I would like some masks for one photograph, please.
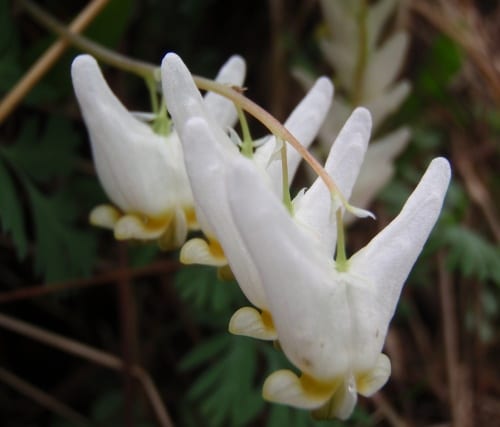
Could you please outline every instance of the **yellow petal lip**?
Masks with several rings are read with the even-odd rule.
[[[243,307],[235,312],[232,317],[229,324],[229,332],[235,335],[241,335],[263,340],[277,340],[278,338],[277,332],[274,326],[270,313],[266,311],[260,312],[256,309],[252,307]]]
[[[341,381],[335,380],[328,382],[321,382],[306,375],[303,375],[299,378],[296,374],[289,370],[280,370],[271,374],[264,383],[263,388],[263,398],[272,402],[284,404],[303,409],[315,409],[319,408],[328,401],[338,388]]]
[[[142,240],[149,240],[159,238],[164,232],[170,224],[172,220],[172,216],[168,214],[165,218],[159,219],[151,219],[133,214],[125,214],[116,223],[114,227],[114,235],[117,240],[137,239]]]
[[[96,206],[90,213],[89,216],[89,221],[92,225],[104,228],[110,229],[114,229],[115,223],[121,218],[122,214],[118,209],[111,205],[106,204]]]
[[[180,253],[180,261],[184,264],[199,264],[220,267],[227,265],[227,260],[219,243],[215,240],[211,239],[207,241],[201,238],[194,238],[187,241],[183,246]]]
[[[364,373],[356,375],[356,386],[358,393],[366,397],[370,397],[386,384],[391,374],[391,363],[389,358],[385,354],[381,353],[379,356],[373,369]]]

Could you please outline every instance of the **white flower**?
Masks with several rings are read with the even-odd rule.
[[[319,134],[320,145],[319,150],[322,155],[329,151],[333,140],[352,111],[353,106],[362,105],[371,111],[374,131],[403,102],[411,89],[408,81],[395,81],[403,65],[408,45],[408,34],[402,30],[389,35],[381,44],[382,36],[388,20],[396,11],[399,3],[395,0],[380,0],[369,5],[359,0],[322,0],[321,5],[328,32],[327,36],[322,38],[320,46],[326,59],[334,70],[345,99],[337,95]],[[393,162],[397,155],[401,153],[408,143],[410,133],[407,128],[401,128],[388,135],[384,135],[371,143],[367,153],[360,177],[353,190],[352,204],[356,206],[367,207],[393,175]],[[309,88],[313,80],[304,70],[294,69],[293,74],[305,88]],[[349,222],[354,218],[350,215],[345,221]]]
[[[397,218],[382,231],[364,248],[349,259],[346,271],[338,271],[333,257],[336,233],[330,195],[321,181],[316,181],[310,190],[295,200],[293,218],[262,178],[253,164],[241,156],[224,156],[220,149],[219,139],[205,119],[200,116],[188,121],[182,132],[183,145],[194,154],[186,158],[188,170],[195,194],[207,194],[203,208],[220,213],[219,231],[231,235],[232,247],[225,247],[228,258],[237,253],[231,265],[235,270],[251,268],[262,300],[266,303],[266,320],[273,322],[282,350],[302,373],[300,377],[287,370],[278,371],[271,375],[264,384],[264,397],[269,400],[313,410],[317,416],[347,418],[355,405],[358,393],[369,396],[379,389],[390,376],[390,361],[381,353],[389,322],[392,317],[403,285],[439,214],[450,177],[449,163],[443,158],[435,159]],[[326,166],[345,195],[350,192],[366,149],[370,120],[366,109],[357,109],[339,136]],[[226,205],[230,206],[232,214],[227,216]],[[249,313],[247,319],[250,324],[254,320]]]
[[[398,216],[367,245],[348,260],[347,269],[340,268],[332,258],[333,253],[316,244],[310,233],[299,227],[282,205],[259,179],[253,168],[242,159],[234,162],[226,174],[227,196],[239,234],[261,278],[281,347],[289,359],[302,373],[300,377],[287,370],[276,371],[265,380],[263,395],[266,399],[302,408],[313,409],[317,416],[347,418],[355,405],[357,393],[368,396],[378,390],[387,380],[390,374],[390,360],[381,353],[388,327],[405,281],[439,215],[450,178],[450,168],[447,160],[439,158],[432,161],[428,169]],[[308,202],[313,205],[322,205],[315,194]]]
[[[185,240],[189,228],[197,227],[194,211],[192,194],[184,166],[182,150],[178,136],[174,131],[164,135],[157,134],[145,123],[141,121],[125,108],[109,88],[94,58],[88,55],[79,55],[72,64],[73,85],[89,133],[96,170],[104,190],[115,206],[101,205],[94,209],[90,216],[91,223],[113,229],[116,239],[158,239],[164,247],[179,247]],[[222,126],[231,126],[236,118],[236,112],[233,105],[217,95],[208,93],[204,101]],[[217,78],[221,81],[238,85],[242,84],[245,72],[245,64],[240,57],[232,57],[222,69]]]
[[[171,52],[164,59],[162,65],[162,78],[169,111],[183,143],[186,166],[193,188],[197,214],[202,229],[207,239],[196,238],[186,242],[181,251],[181,260],[186,263],[194,262],[222,266],[228,262],[242,290],[251,303],[259,308],[261,312],[249,307],[242,308],[234,315],[230,325],[230,331],[265,339],[276,339],[276,334],[270,318],[264,293],[255,269],[248,256],[239,238],[224,194],[225,189],[221,176],[226,159],[241,157],[239,151],[229,138],[215,122],[201,101],[201,97],[188,70],[179,57]],[[304,146],[308,146],[316,135],[331,101],[333,88],[328,79],[320,78],[290,116],[285,125],[298,139]],[[272,136],[256,149],[252,163],[260,175],[267,183],[278,198],[282,197],[281,162],[274,157],[278,145]],[[182,135],[186,122],[195,117],[202,118],[210,130],[206,135],[200,135],[200,145],[193,149]],[[299,165],[300,157],[294,150],[288,150],[288,177],[290,181]],[[215,158],[220,167],[214,167]]]

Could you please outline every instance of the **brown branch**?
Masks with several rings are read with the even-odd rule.
[[[449,5],[444,2],[439,2],[440,6],[435,5],[436,2],[427,2],[420,0],[415,0],[410,2],[411,9],[417,13],[437,29],[445,34],[462,47],[471,60],[479,72],[488,83],[490,88],[490,93],[497,105],[500,105],[500,77],[498,73],[495,69],[491,60],[491,55],[481,34],[480,28],[476,25],[472,28],[464,26],[464,22],[471,24],[471,20],[474,22],[477,18],[475,11],[470,7],[466,14],[464,4],[460,8],[457,4]]]
[[[471,391],[468,382],[467,372],[464,366],[460,363],[459,356],[459,351],[458,328],[456,314],[455,297],[453,287],[452,278],[446,269],[444,253],[440,252],[438,255],[438,263],[439,285],[441,305],[445,350],[445,356],[448,378],[449,397],[451,409],[452,421],[452,425],[456,427],[471,427],[475,425],[473,418]]]
[[[39,80],[44,76],[70,44],[67,39],[59,38],[31,67],[3,99],[0,104],[0,124],[8,117],[13,110]],[[72,32],[79,33],[89,25],[110,0],[93,0],[85,7],[69,26],[69,28]]]
[[[132,278],[134,278],[161,273],[169,273],[177,270],[179,265],[177,262],[165,260],[162,260],[143,267],[135,268],[118,269],[100,275],[95,277],[82,279],[77,279],[55,284],[40,284],[0,293],[0,304],[12,302],[16,301],[50,294],[64,290],[108,284],[118,281],[121,276],[125,274]]]
[[[497,214],[493,200],[488,190],[479,177],[472,161],[471,163],[472,154],[470,151],[469,146],[464,140],[464,135],[456,131],[453,137],[453,154],[454,164],[459,171],[463,179],[468,194],[471,199],[481,210],[497,242],[500,243],[500,220]]]
[[[89,425],[90,421],[82,415],[45,392],[10,372],[2,367],[0,367],[0,381],[8,385],[20,393],[28,397],[45,408],[78,425]]]
[[[371,397],[372,398],[379,412],[381,413],[391,426],[396,427],[408,427],[407,422],[398,414],[394,408],[390,403],[385,397],[383,393],[379,391]]]
[[[121,359],[114,355],[81,343],[66,337],[48,331],[30,324],[0,313],[0,326],[6,329],[25,336],[45,344],[94,363],[119,372],[123,371],[125,364]],[[157,419],[161,427],[173,427],[174,425],[149,374],[140,365],[133,365],[131,371],[133,375],[140,383],[149,401]]]
[[[119,277],[117,283],[119,322],[121,329],[121,340],[122,356],[124,364],[123,375],[124,403],[124,427],[135,427],[134,418],[135,386],[132,370],[136,360],[137,341],[136,326],[136,314],[131,281],[131,275],[126,267],[128,263],[126,249],[125,245],[119,244],[119,262],[121,275]]]

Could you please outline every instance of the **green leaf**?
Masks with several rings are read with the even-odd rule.
[[[117,46],[127,28],[130,19],[133,15],[134,2],[131,0],[111,0],[102,10],[85,32],[86,36],[95,41],[110,47],[114,47]]]
[[[257,364],[257,345],[255,340],[223,334],[215,336],[193,350],[183,361],[181,365],[183,369],[197,367],[204,363],[208,368],[199,375],[186,395],[187,399],[198,405],[199,410],[209,426],[214,427],[229,425],[237,427],[246,425],[260,413],[264,404],[260,394],[260,386],[255,386],[255,380]]]
[[[443,230],[442,238],[449,247],[449,252],[446,260],[449,271],[459,270],[466,277],[475,277],[481,280],[491,280],[498,285],[500,285],[500,249],[488,242],[480,235],[470,230],[459,225],[452,225]]]
[[[432,97],[446,99],[446,90],[452,78],[460,69],[462,65],[462,54],[457,44],[449,38],[441,35],[437,37],[433,44],[425,61],[421,71],[417,78],[416,91],[420,92]]]
[[[193,265],[182,269],[176,274],[175,281],[175,286],[180,297],[184,300],[190,303],[201,312],[220,313],[224,312],[226,316],[220,316],[221,319],[227,317],[237,301],[242,301],[241,292],[234,282],[226,282],[221,280],[217,277],[216,268],[197,265]]]
[[[22,259],[26,256],[28,244],[24,222],[24,216],[21,204],[18,198],[14,182],[4,162],[0,158],[0,215],[3,231],[7,233],[11,233],[12,239],[15,246],[18,258]]]
[[[7,0],[0,0],[0,92],[7,92],[21,75],[23,71],[19,63],[19,37],[10,12],[9,3]]]
[[[56,177],[62,177],[66,176],[73,170],[76,163],[75,151],[80,139],[67,120],[56,117],[50,117],[40,138],[37,134],[38,123],[33,120],[28,121],[25,125],[21,134],[16,144],[8,146],[3,149],[3,153],[16,168],[26,174],[34,180],[38,182],[43,182]]]
[[[227,334],[220,334],[196,346],[181,362],[177,367],[182,371],[187,371],[196,368],[216,356],[221,354],[225,350],[229,343],[230,336]]]
[[[59,281],[77,276],[89,276],[94,262],[96,247],[96,242],[93,234],[75,228],[66,222],[73,216],[72,207],[68,199],[62,193],[49,198],[43,195],[32,185],[28,181],[24,181],[32,207],[32,211],[36,237],[35,246],[36,251],[35,266],[36,272],[44,275],[47,282]]]

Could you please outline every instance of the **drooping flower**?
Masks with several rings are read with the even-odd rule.
[[[175,131],[169,131],[165,134],[156,134],[149,125],[141,121],[125,108],[109,88],[94,58],[88,55],[79,55],[72,64],[72,78],[75,91],[89,134],[95,166],[100,182],[113,205],[100,205],[91,212],[90,220],[93,224],[112,229],[117,239],[158,239],[161,245],[167,248],[180,246],[185,240],[189,228],[197,228],[192,195],[185,169],[180,141]],[[233,125],[236,119],[236,112],[233,104],[215,94],[207,94],[204,101],[222,128]],[[232,57],[220,71],[217,79],[225,83],[241,85],[245,74],[245,63],[240,57]]]
[[[444,159],[435,159],[398,217],[364,248],[348,260],[346,268],[339,268],[333,259],[336,236],[336,225],[329,192],[321,181],[317,181],[307,192],[295,200],[293,217],[283,206],[252,163],[240,156],[224,157],[220,151],[217,136],[203,117],[197,116],[188,121],[182,132],[183,145],[194,154],[186,157],[187,168],[195,193],[207,195],[201,202],[203,208],[221,213],[219,230],[224,234],[226,224],[231,224],[231,235],[234,246],[225,248],[229,257],[235,253],[229,251],[234,248],[239,255],[231,260],[235,269],[252,267],[266,308],[267,321],[271,320],[282,349],[295,366],[301,370],[301,377],[288,370],[277,371],[264,383],[264,397],[269,400],[311,410],[320,418],[335,417],[346,418],[351,414],[359,393],[368,397],[384,385],[390,374],[390,361],[382,352],[383,343],[403,285],[439,214],[450,177],[449,163]],[[326,167],[347,195],[352,187],[366,147],[370,122],[367,110],[357,109],[337,140]],[[254,319],[249,312],[239,320],[247,320],[250,327]],[[228,217],[226,209],[216,209],[225,203],[229,204],[232,214]],[[210,179],[218,181],[217,190],[213,190]]]
[[[195,148],[187,145],[182,137],[187,170],[192,184],[196,205],[197,217],[207,239],[196,238],[186,242],[181,251],[181,261],[188,263],[195,262],[221,266],[228,263],[245,295],[261,312],[249,307],[239,310],[233,317],[230,326],[232,332],[268,339],[275,339],[276,337],[260,282],[252,263],[243,261],[250,259],[239,239],[224,195],[225,189],[220,178],[225,162],[225,158],[241,157],[239,150],[212,118],[209,110],[203,105],[199,91],[194,84],[190,73],[179,57],[174,54],[168,54],[164,59],[162,65],[162,78],[169,111],[172,116],[174,124],[181,135],[187,121],[194,117],[204,118],[215,137],[201,136],[201,146]],[[285,125],[304,146],[308,146],[314,138],[330,105],[333,89],[328,79],[320,78],[290,116]],[[274,137],[268,137],[255,151],[252,158],[253,165],[278,198],[282,198],[281,163],[274,155],[279,145]],[[291,180],[299,164],[300,156],[293,150],[289,150],[288,159],[288,179]],[[215,157],[219,163],[220,169],[213,167],[214,163],[209,161]],[[200,192],[199,182],[205,183],[206,187]]]
[[[345,419],[350,415],[357,400],[357,393],[370,396],[385,384],[390,374],[390,361],[382,352],[387,330],[405,281],[439,215],[450,178],[449,162],[442,158],[434,159],[399,215],[366,246],[350,258],[344,266],[333,261],[333,253],[325,250],[325,246],[317,245],[310,232],[297,224],[280,202],[273,196],[245,160],[240,158],[229,167],[225,178],[228,200],[238,232],[260,276],[282,349],[288,358],[301,372],[300,377],[288,370],[277,371],[269,376],[264,384],[263,395],[268,400],[312,410],[316,416],[323,418],[337,417]],[[326,193],[312,196],[308,202],[318,207],[321,203],[316,197],[324,198]],[[329,203],[323,200],[323,207]]]

